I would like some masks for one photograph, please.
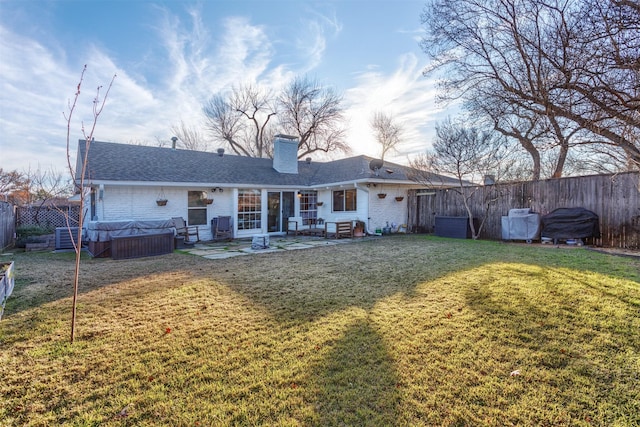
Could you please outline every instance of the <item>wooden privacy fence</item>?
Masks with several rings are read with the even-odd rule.
[[[640,172],[630,172],[621,174],[574,177],[476,187],[468,190],[475,192],[470,201],[471,208],[474,216],[481,218],[485,212],[485,196],[495,196],[495,201],[490,204],[486,221],[480,238],[497,240],[501,239],[501,217],[507,215],[509,210],[515,208],[528,208],[543,215],[561,207],[581,207],[592,211],[599,216],[601,238],[595,239],[594,244],[600,246],[636,249],[640,248]],[[452,189],[437,189],[411,190],[408,199],[408,225],[411,232],[434,232],[435,216],[467,216],[462,197]]]
[[[15,208],[12,204],[5,202],[0,202],[0,251],[2,251],[13,243],[16,229],[16,213]]]

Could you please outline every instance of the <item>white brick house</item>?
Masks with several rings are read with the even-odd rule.
[[[259,234],[278,234],[286,231],[289,217],[302,217],[305,222],[320,219],[330,222],[346,220],[365,222],[366,230],[373,231],[392,224],[401,225],[407,222],[407,190],[425,186],[410,179],[410,169],[393,163],[381,162],[365,156],[357,156],[329,162],[298,161],[297,156],[297,139],[280,135],[274,140],[274,159],[256,158],[224,154],[221,150],[215,153],[94,141],[90,144],[85,185],[91,194],[87,217],[94,221],[165,220],[174,217],[183,217],[189,225],[199,225],[201,239],[210,240],[212,219],[221,216],[231,216],[233,224],[233,236],[239,238]],[[77,170],[80,171],[86,150],[86,141],[79,140]],[[156,201],[164,198],[167,204],[161,205]],[[443,182],[450,182],[450,178],[442,177]]]

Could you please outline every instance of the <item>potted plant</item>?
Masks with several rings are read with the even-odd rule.
[[[377,194],[378,198],[383,199],[385,198],[387,194],[385,193],[379,193]]]
[[[160,192],[157,197],[156,202],[158,206],[164,206],[166,205],[168,201],[167,198],[166,198],[162,188],[161,188]]]
[[[212,198],[208,198],[204,199],[205,204],[207,205],[211,205],[213,203],[214,199]]]
[[[318,201],[317,204],[318,207],[323,206],[323,202],[322,201]]]
[[[400,202],[405,198],[402,196],[396,196],[395,199],[396,201]]]
[[[365,236],[364,227],[365,225],[363,221],[356,220],[358,221],[355,222],[354,233],[354,237],[361,237]]]

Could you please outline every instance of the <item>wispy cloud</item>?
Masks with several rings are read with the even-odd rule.
[[[154,34],[157,42],[150,51],[149,61],[132,64],[120,63],[102,48],[95,46],[60,48],[54,40],[44,44],[0,26],[0,57],[9,59],[0,62],[0,126],[3,130],[0,140],[0,167],[7,169],[25,169],[38,166],[64,168],[66,164],[66,125],[63,115],[72,96],[84,63],[73,62],[83,57],[88,67],[81,98],[72,127],[72,150],[75,151],[75,141],[81,137],[81,123],[91,120],[91,104],[97,85],[107,85],[115,72],[117,77],[97,129],[96,138],[109,141],[153,144],[170,139],[170,128],[182,121],[205,134],[202,106],[213,94],[242,82],[252,82],[277,89],[297,75],[311,72],[324,61],[328,50],[341,33],[342,25],[333,14],[309,14],[308,31],[304,33],[306,45],[294,40],[279,41],[271,28],[254,24],[248,17],[236,16],[223,19],[215,32],[205,25],[201,9],[195,6],[179,16],[161,8]],[[424,66],[415,55],[406,54],[399,58],[395,72],[382,72],[378,67],[372,66],[353,77],[353,87],[345,92],[345,105],[350,121],[349,141],[354,147],[354,152],[375,155],[379,153],[369,126],[370,115],[377,110],[389,112],[405,123],[406,137],[396,161],[404,161],[406,153],[420,151],[428,144],[427,138],[439,111],[434,102],[434,84],[420,74]],[[289,49],[298,45],[307,55],[291,63],[277,60],[279,49]]]
[[[65,153],[59,143],[64,137],[63,118],[62,114],[66,107],[65,101],[68,97],[63,88],[67,87],[73,90],[74,84],[69,85],[69,70],[60,52],[52,52],[36,41],[15,34],[0,25],[0,55],[3,59],[0,63],[0,103],[0,121],[2,148],[0,158],[0,167],[9,169],[13,163],[27,169],[30,163],[35,168],[43,152],[52,151],[58,158]],[[51,127],[50,123],[59,123],[61,126]]]
[[[400,57],[397,68],[393,74],[384,74],[373,67],[356,76],[356,86],[346,91],[345,96],[348,106],[348,114],[351,119],[349,140],[354,142],[354,151],[373,156],[380,156],[380,147],[375,140],[370,124],[370,120],[374,112],[379,111],[389,114],[404,126],[403,141],[398,148],[399,153],[389,156],[389,160],[394,161],[405,162],[407,156],[424,151],[430,143],[430,138],[435,121],[439,119],[442,109],[435,104],[435,89],[433,80],[423,77],[422,72],[425,64],[420,62],[414,54],[405,54]]]
[[[309,16],[314,19],[307,18],[302,21],[302,27],[306,29],[298,34],[297,47],[302,56],[307,58],[307,63],[301,71],[305,73],[311,71],[321,64],[327,48],[327,38],[336,39],[342,31],[342,25],[333,11],[331,15],[323,14],[316,10],[311,10]]]

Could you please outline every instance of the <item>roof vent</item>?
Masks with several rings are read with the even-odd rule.
[[[223,157],[225,151],[224,148],[218,148],[217,151],[218,156]]]
[[[307,157],[305,160],[307,164],[311,164],[312,159],[311,157]]]

